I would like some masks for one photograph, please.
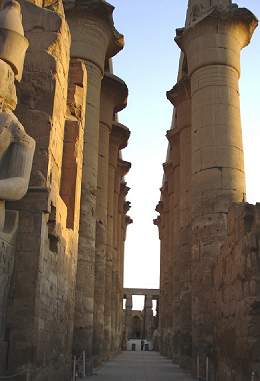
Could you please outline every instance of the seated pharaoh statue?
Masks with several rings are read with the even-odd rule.
[[[12,201],[19,200],[25,195],[28,187],[30,176],[35,145],[34,140],[26,134],[23,127],[12,111],[16,108],[17,100],[16,95],[15,80],[21,80],[25,53],[28,46],[28,43],[24,36],[21,18],[21,14],[20,5],[14,0],[4,2],[3,8],[0,12],[0,198],[1,202],[0,217],[0,232],[4,229],[5,214],[4,201],[8,200]]]
[[[17,118],[13,113],[17,104],[15,81],[21,81],[24,62],[25,53],[28,47],[28,42],[24,35],[20,5],[13,0],[3,2],[0,12],[0,375],[1,373],[1,356],[5,351],[5,319],[7,307],[8,297],[13,269],[15,246],[15,238],[18,222],[18,212],[5,210],[5,201],[16,201],[21,199],[26,194],[29,183],[35,146],[35,142],[31,137],[27,135],[23,127]]]

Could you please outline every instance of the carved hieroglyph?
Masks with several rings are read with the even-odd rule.
[[[13,270],[15,236],[18,220],[18,212],[5,210],[5,201],[11,201],[20,200],[25,194],[28,187],[32,165],[35,143],[33,139],[26,134],[23,127],[12,111],[16,108],[17,102],[15,84],[15,79],[20,81],[22,74],[25,53],[29,42],[25,39],[22,25],[20,5],[14,0],[5,2],[0,13],[0,371],[3,366],[5,355],[5,345],[4,341],[5,331],[5,315],[6,311],[11,278]]]

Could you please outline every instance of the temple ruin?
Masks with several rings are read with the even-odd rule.
[[[156,209],[160,216],[153,222],[158,226],[161,243],[160,312],[160,351],[184,368],[191,370],[194,377],[205,380],[244,381],[260,374],[258,326],[260,321],[258,280],[260,272],[259,261],[259,205],[249,205],[246,200],[243,147],[240,117],[239,81],[240,75],[240,51],[249,44],[258,22],[256,18],[249,10],[239,7],[228,0],[204,1],[189,0],[185,28],[177,29],[175,40],[181,51],[180,69],[176,85],[167,93],[167,97],[174,107],[173,125],[166,135],[169,142],[167,160],[163,166],[164,175],[160,201]]]
[[[246,202],[245,180],[239,97],[240,53],[250,42],[259,21],[248,9],[240,8],[230,0],[189,0],[185,27],[177,29],[175,40],[180,49],[180,67],[177,82],[166,94],[174,108],[172,125],[166,135],[169,142],[160,199],[156,209],[159,214],[154,224],[158,226],[161,245],[160,289],[123,288],[124,254],[127,226],[133,222],[128,213],[132,203],[126,200],[129,189],[126,178],[132,164],[124,160],[123,150],[128,146],[131,131],[120,122],[120,111],[127,107],[128,85],[113,72],[112,59],[124,49],[124,36],[115,28],[113,16],[114,6],[103,0],[2,0],[0,14],[0,379],[18,381],[71,381],[92,374],[93,369],[128,347],[131,340],[141,340],[145,350],[157,350],[201,381],[243,381],[260,379],[260,289],[259,238],[260,204],[252,205]],[[144,307],[142,311],[133,310],[132,295],[144,295]],[[156,300],[156,313],[152,312]]]

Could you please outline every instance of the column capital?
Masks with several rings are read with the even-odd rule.
[[[121,182],[120,187],[120,195],[123,195],[121,196],[126,197],[130,189],[127,185],[127,183],[125,182]]]
[[[166,162],[162,164],[164,172],[164,173],[167,179],[171,174],[173,169],[173,167],[172,162]]]
[[[164,182],[161,188],[160,187],[161,194],[163,199],[168,196],[168,181],[166,180],[164,180]]]
[[[126,225],[134,224],[133,223],[133,221],[131,217],[127,215],[125,217]]]
[[[113,122],[112,128],[111,135],[112,140],[118,145],[120,150],[126,147],[130,136],[130,132],[128,128],[122,124],[117,122]]]
[[[182,103],[191,97],[190,80],[189,78],[185,78],[181,80],[170,90],[166,92],[167,98],[173,105],[173,106],[178,107],[178,105]]]
[[[254,31],[258,24],[256,16],[246,8],[240,8],[234,4],[226,7],[213,7],[204,15],[191,24],[186,28],[177,29],[175,40],[177,44],[186,55],[188,63],[188,70],[190,75],[195,71],[205,66],[212,65],[224,65],[231,66],[240,73],[240,50],[249,44]]]
[[[123,160],[122,159],[118,159],[118,167],[120,172],[120,176],[123,177],[128,173],[131,167],[131,163]]]
[[[126,214],[131,208],[131,202],[127,201],[124,202],[123,212]]]
[[[173,145],[175,141],[175,137],[178,132],[178,129],[177,128],[173,128],[169,130],[166,133],[166,137],[169,142],[171,146]]]
[[[161,219],[160,215],[159,217],[158,215],[156,219],[153,219],[153,225],[158,226],[156,227],[160,228]]]
[[[155,210],[156,211],[161,214],[163,213],[164,209],[164,205],[163,201],[159,201],[159,202],[156,207]]]
[[[66,17],[69,24],[72,38],[71,55],[74,58],[80,58],[93,63],[99,66],[102,72],[104,71],[105,58],[110,58],[116,55],[124,46],[124,36],[117,31],[114,26],[113,16],[114,6],[102,0],[65,0],[64,3]]]
[[[105,72],[102,82],[102,86],[101,90],[104,94],[105,98],[106,96],[113,99],[114,107],[114,111],[113,109],[114,114],[121,111],[122,110],[127,106],[128,88],[126,84],[122,79],[115,75],[109,72]]]

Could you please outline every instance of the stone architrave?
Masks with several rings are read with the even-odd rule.
[[[94,307],[95,270],[96,213],[96,208],[98,173],[99,139],[100,106],[101,84],[104,73],[105,60],[115,55],[123,48],[124,42],[123,36],[115,30],[112,18],[114,7],[108,3],[101,0],[85,0],[73,2],[65,2],[65,8],[72,38],[71,53],[71,58],[81,58],[86,64],[88,79],[84,145],[83,174],[82,185],[78,264],[77,271],[74,339],[74,352],[79,353],[86,349],[87,357],[91,357],[93,349],[93,329]]]
[[[125,161],[119,158],[118,161],[115,177],[114,194],[114,213],[113,236],[114,248],[113,252],[112,275],[112,312],[111,317],[112,335],[111,342],[112,352],[115,353],[119,351],[119,334],[118,330],[119,326],[119,317],[121,306],[122,295],[120,291],[120,256],[118,236],[119,212],[119,205],[120,185],[122,180],[126,175],[129,171],[131,167],[131,163]],[[125,210],[125,215],[130,208],[130,204],[128,201],[127,206],[127,210]]]
[[[119,150],[120,150],[126,147],[130,134],[128,128],[118,122],[114,122],[112,128],[110,139],[109,163],[108,200],[107,238],[106,261],[106,276],[105,299],[105,358],[109,358],[112,346],[112,297],[113,275],[114,240],[114,197],[116,173],[119,154]]]
[[[126,106],[128,91],[126,84],[121,79],[110,73],[106,73],[102,81],[101,94],[100,120],[99,139],[98,183],[97,194],[97,203],[96,216],[97,220],[96,229],[96,244],[95,267],[95,283],[94,306],[94,324],[93,351],[94,355],[100,357],[103,352],[104,346],[104,316],[105,294],[106,253],[107,227],[108,190],[109,153],[109,143],[112,126],[113,118],[116,113],[122,110]]]
[[[201,357],[200,363],[204,364],[206,355],[210,357],[209,361],[214,363],[214,332],[215,306],[213,294],[213,279],[212,271],[219,253],[220,248],[227,236],[227,212],[232,202],[243,202],[245,198],[245,183],[240,113],[239,87],[238,83],[240,75],[240,52],[250,41],[257,24],[257,20],[253,14],[246,9],[232,5],[224,7],[214,7],[193,22],[189,28],[177,30],[176,42],[183,51],[187,59],[188,73],[191,79],[192,121],[192,141],[191,145],[192,173],[192,317],[193,351],[194,366],[197,355]]]
[[[178,231],[175,239],[178,243],[178,247],[175,251],[176,260],[173,273],[178,274],[179,279],[178,284],[174,284],[173,287],[177,292],[177,296],[179,300],[178,309],[173,313],[178,339],[175,344],[179,364],[184,367],[190,367],[191,348],[191,190],[191,111],[190,82],[188,78],[183,78],[167,93],[167,97],[175,107],[175,128],[167,133],[171,146],[171,136],[175,129],[178,131],[179,147],[179,198],[178,202],[179,206],[179,212]],[[174,186],[177,186],[174,180]]]
[[[22,125],[13,113],[17,103],[16,93],[15,80],[21,80],[23,69],[25,53],[28,47],[28,42],[24,35],[21,12],[19,3],[13,0],[4,2],[3,8],[0,12],[0,34],[1,38],[0,45],[0,375],[5,370],[7,359],[7,352],[8,344],[5,340],[6,334],[6,318],[11,281],[13,273],[16,236],[18,225],[18,212],[6,209],[5,204],[6,201],[16,201],[21,199],[26,194],[29,183],[35,146],[35,142],[25,131]]]

